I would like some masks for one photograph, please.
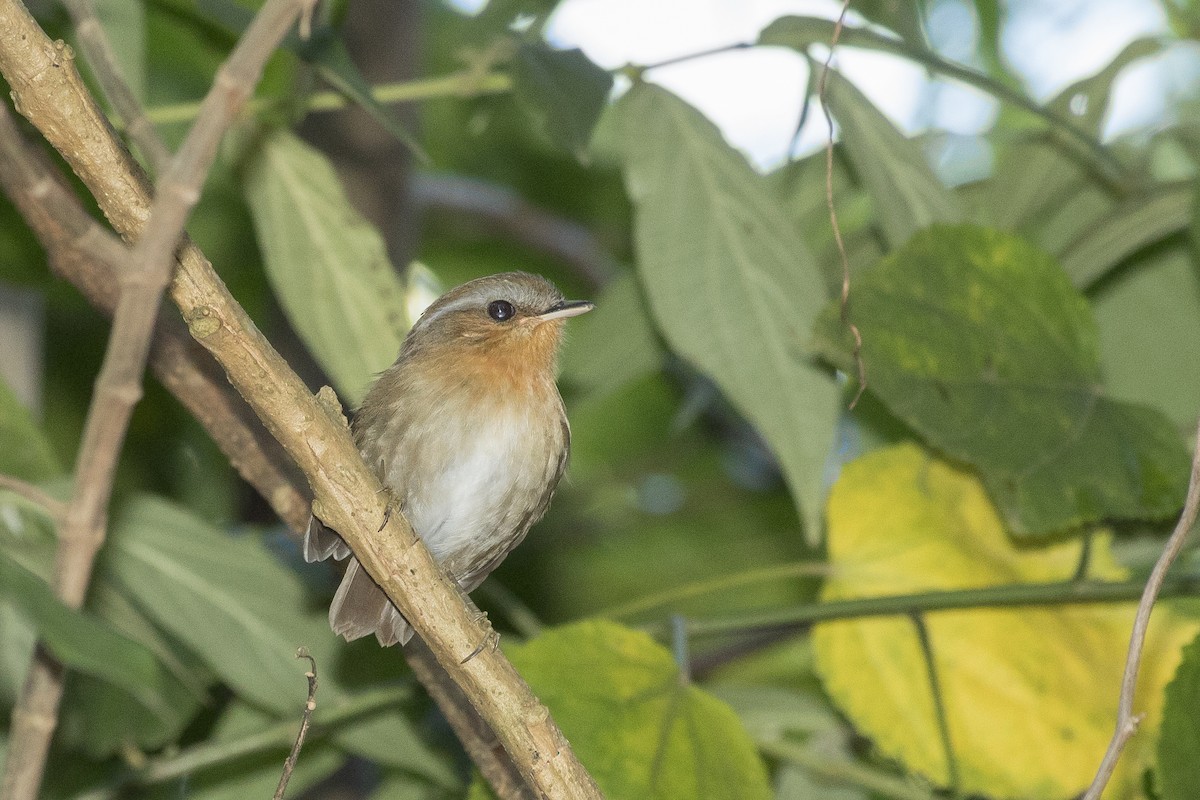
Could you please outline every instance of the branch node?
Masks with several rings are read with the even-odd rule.
[[[207,306],[200,306],[184,317],[190,333],[198,340],[203,340],[221,329],[222,323],[212,308]]]
[[[317,402],[320,406],[333,421],[343,427],[349,428],[349,424],[340,401],[334,389],[327,385],[323,385],[316,395]]]

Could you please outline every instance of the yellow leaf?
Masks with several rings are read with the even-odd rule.
[[[1113,730],[1119,685],[1135,607],[1132,603],[932,612],[925,616],[948,718],[948,726],[963,792],[1015,798],[1067,798],[1080,792],[1091,780]],[[830,496],[828,515],[829,558],[834,569],[822,599],[831,600],[1070,579],[1077,565],[1081,546],[1075,539],[1043,547],[1014,546],[978,479],[909,444],[874,452],[848,465]],[[943,786],[949,783],[949,770],[935,714],[927,667],[911,619],[880,618],[824,624],[813,633],[818,669],[831,696],[884,753]],[[1141,774],[1152,758],[1164,687],[1177,666],[1182,646],[1195,635],[1197,625],[1180,621],[1161,608],[1156,610],[1139,679],[1136,710],[1147,712],[1140,734],[1132,741],[1104,798],[1139,798]],[[1111,555],[1107,535],[1093,541],[1090,577],[1116,580],[1126,577]]]

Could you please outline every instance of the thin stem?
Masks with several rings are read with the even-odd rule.
[[[672,606],[684,601],[711,594],[725,593],[751,585],[801,577],[823,577],[829,574],[830,566],[823,562],[799,562],[790,564],[774,565],[683,585],[649,595],[599,611],[593,616],[617,619],[632,617],[655,609]]]
[[[8,490],[41,507],[51,518],[56,524],[61,525],[66,513],[66,504],[34,485],[20,479],[6,475],[0,474],[0,490]]]
[[[824,782],[861,788],[873,794],[893,800],[935,800],[936,796],[933,792],[915,784],[910,780],[883,773],[859,762],[848,759],[833,759],[822,753],[817,753],[801,745],[782,740],[756,742],[759,750],[767,756],[801,767]]]
[[[1200,424],[1198,424],[1191,472],[1185,505],[1180,518],[1155,565],[1141,595],[1131,634],[1127,657],[1121,685],[1115,731],[1092,783],[1082,800],[1098,800],[1111,777],[1121,753],[1128,741],[1136,731],[1142,716],[1133,714],[1133,704],[1142,652],[1149,623],[1155,602],[1163,593],[1167,584],[1167,572],[1182,549],[1200,511]]]
[[[711,48],[670,58],[647,65],[637,67],[638,71],[643,72],[711,56],[755,47],[754,43],[748,42],[740,42]]]
[[[1143,585],[1135,581],[1108,582],[1089,580],[1042,583],[1016,584],[950,591],[938,591],[900,595],[812,603],[760,613],[709,619],[688,619],[688,631],[690,636],[709,636],[765,629],[796,629],[831,621],[886,616],[906,616],[911,614],[977,608],[996,608],[1050,605],[1101,604],[1134,601],[1143,593]],[[1160,597],[1178,597],[1195,596],[1200,592],[1200,574],[1186,574],[1163,579]],[[660,621],[640,627],[653,635],[666,637],[669,632],[668,626]]]
[[[1086,528],[1081,535],[1081,546],[1079,558],[1072,580],[1075,581],[1083,581],[1087,579],[1090,568],[1095,536],[1095,532],[1090,528]]]
[[[959,794],[961,783],[957,759],[953,745],[949,724],[949,720],[939,673],[936,662],[934,650],[927,626],[922,615],[918,613],[909,615],[915,629],[925,665],[937,724],[947,766],[948,784],[955,796]]]
[[[391,104],[449,97],[471,97],[502,93],[512,90],[512,80],[507,74],[489,73],[479,77],[474,70],[464,70],[446,76],[378,85],[372,88],[372,96],[381,103]],[[200,111],[200,102],[196,101],[151,107],[146,110],[146,117],[156,125],[174,124],[192,121]],[[324,112],[344,108],[352,103],[342,94],[335,91],[315,92],[307,98],[302,107],[311,112]],[[276,102],[273,98],[257,97],[248,100],[246,107],[249,112],[258,113]]]
[[[671,627],[672,650],[674,658],[679,669],[681,682],[689,682],[692,678],[692,672],[686,618],[679,614],[673,614],[670,619]]]

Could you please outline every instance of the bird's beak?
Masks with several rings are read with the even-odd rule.
[[[594,303],[587,301],[559,301],[534,318],[541,322],[573,317],[594,309]]]

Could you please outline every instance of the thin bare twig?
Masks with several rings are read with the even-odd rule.
[[[1181,550],[1200,513],[1200,424],[1198,424],[1190,479],[1185,504],[1179,520],[1154,566],[1139,603],[1133,625],[1119,697],[1115,730],[1095,777],[1082,800],[1099,800],[1114,771],[1122,751],[1139,726],[1143,715],[1133,713],[1133,704],[1143,648],[1153,608],[1169,569]]]
[[[306,647],[301,647],[297,650],[296,657],[307,659],[310,663],[310,670],[305,674],[308,681],[308,695],[302,716],[301,725],[290,753],[285,761],[282,773],[274,795],[274,800],[282,800],[286,791],[287,785],[298,760],[299,754],[311,724],[312,716],[316,707],[316,694],[318,686],[316,671],[316,663]]]
[[[104,541],[107,527],[107,509],[118,459],[134,406],[142,395],[141,383],[161,296],[170,280],[173,251],[215,154],[217,143],[261,72],[263,65],[303,6],[305,0],[276,0],[265,5],[218,74],[201,115],[161,180],[142,236],[133,248],[129,268],[118,273],[121,289],[107,348],[88,413],[74,474],[74,487],[60,530],[52,578],[55,594],[70,608],[80,608],[83,603],[97,554]],[[11,740],[15,743],[7,758],[0,794],[7,800],[32,800],[38,795],[63,693],[64,670],[44,649],[37,648],[14,712]]]
[[[834,145],[834,124],[827,102],[827,80],[836,47],[843,29],[851,0],[844,0],[840,13],[836,21],[827,56],[822,68],[818,85],[818,95],[828,130],[825,152],[825,187],[826,201],[833,233],[842,269],[842,283],[840,301],[841,322],[848,327],[854,339],[853,357],[856,365],[859,386],[848,407],[853,410],[867,388],[865,364],[862,358],[862,337],[857,325],[849,321],[848,308],[850,285],[850,265],[834,202],[833,171]]]
[[[61,524],[66,512],[66,504],[36,486],[27,482],[11,476],[0,474],[0,490],[8,490],[41,507],[53,519],[56,524]]]
[[[92,0],[63,0],[74,25],[77,39],[104,93],[115,110],[130,138],[148,160],[155,173],[160,173],[168,165],[171,154],[160,138],[135,97],[121,71],[112,47],[96,14]]]

